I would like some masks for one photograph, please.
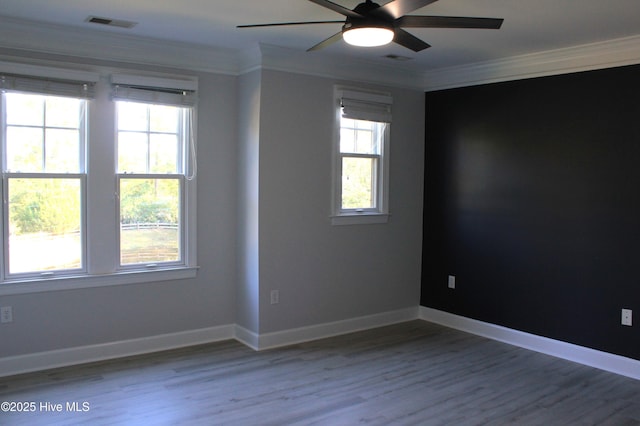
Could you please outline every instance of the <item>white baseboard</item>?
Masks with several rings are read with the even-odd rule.
[[[234,338],[243,344],[255,350],[259,350],[259,335],[256,333],[236,324],[234,327]]]
[[[417,319],[418,308],[408,308],[400,310],[306,327],[259,335],[238,325],[227,325],[120,341],[14,356],[0,358],[0,377],[80,364],[149,353],[206,343],[234,339],[256,350],[263,350],[377,327]]]
[[[420,319],[506,343],[571,361],[640,380],[640,361],[609,353],[519,331],[430,308],[421,306],[419,314]]]
[[[535,335],[421,306],[333,322],[314,325],[276,332],[257,334],[238,325],[227,325],[100,344],[8,357],[0,358],[0,377],[109,359],[155,352],[206,343],[235,339],[255,350],[264,350],[408,321],[420,319],[524,348],[640,380],[640,361],[572,344]]]
[[[315,325],[268,333],[257,334],[236,325],[236,339],[256,350],[263,350],[330,337],[407,321],[418,319],[418,309],[413,307],[383,313]]]
[[[154,352],[206,343],[231,339],[234,337],[234,330],[232,325],[220,326],[160,335],[128,340],[92,345],[0,358],[0,377],[72,365]]]

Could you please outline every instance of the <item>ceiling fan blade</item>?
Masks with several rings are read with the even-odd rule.
[[[390,16],[394,19],[398,19],[407,14],[433,3],[438,0],[395,0],[385,4],[373,12],[375,15],[382,16]]]
[[[324,40],[308,49],[307,48],[307,52],[314,51],[321,49],[337,42],[341,40],[342,38],[342,32],[339,32]]]
[[[394,24],[401,27],[416,28],[458,28],[491,29],[499,29],[503,23],[503,19],[495,18],[454,17],[444,16],[403,16],[395,21]]]
[[[409,33],[399,28],[394,29],[395,35],[393,41],[398,44],[403,46],[415,52],[418,52],[427,48],[431,47],[429,44],[423,41]]]
[[[308,0],[314,3],[334,11],[347,17],[354,18],[362,18],[364,17],[360,14],[342,6],[332,2],[328,0]]]
[[[344,24],[344,20],[339,21],[317,21],[295,22],[271,23],[263,24],[259,24],[239,25],[235,28],[251,28],[260,27],[283,26],[303,25],[316,24],[331,24],[335,23]]]

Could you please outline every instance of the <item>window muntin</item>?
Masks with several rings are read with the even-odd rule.
[[[341,117],[340,150],[342,153],[365,154],[380,154],[381,140],[381,133],[380,124],[372,121],[357,120]]]
[[[154,173],[169,174],[182,173],[183,167],[182,160],[184,149],[186,119],[189,109],[182,107],[119,101],[117,105],[118,117],[118,164],[117,168],[119,173],[130,173],[143,174]]]
[[[85,263],[84,258],[85,249],[84,238],[85,163],[86,103],[84,99],[7,91],[2,94],[3,127],[2,142],[3,162],[2,184],[5,202],[3,207],[4,255],[3,269],[5,278],[37,276],[44,274],[83,272]]]
[[[121,267],[164,264],[182,264],[184,260],[184,212],[185,152],[188,139],[190,108],[134,102],[117,101],[117,158],[119,200],[118,205],[120,229],[119,236],[119,262]]]
[[[85,116],[85,100],[81,99],[7,92],[4,96],[6,116],[5,133],[5,172],[77,173],[83,171],[84,161],[81,155],[84,146]]]

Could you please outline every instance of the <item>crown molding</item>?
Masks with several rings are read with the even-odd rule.
[[[633,36],[623,38],[559,49],[511,57],[497,60],[432,70],[424,73],[424,82],[423,89],[429,91],[499,82],[607,68],[636,64],[640,63],[640,36]]]
[[[131,36],[109,31],[91,31],[81,28],[71,30],[67,27],[0,16],[0,48],[50,55],[61,55],[152,66],[157,66],[233,75],[239,75],[257,69],[269,69],[349,80],[353,80],[422,90],[422,72],[404,70],[400,67],[347,57],[336,57],[263,44],[243,51]]]
[[[234,50],[125,35],[108,31],[91,31],[81,28],[70,29],[63,26],[0,16],[0,47],[15,50],[26,51],[50,55],[62,55],[89,58],[97,60],[133,63],[143,65],[167,67],[224,74],[237,74],[238,66],[237,54]]]
[[[377,62],[340,56],[312,53],[265,44],[260,44],[257,48],[249,50],[243,52],[240,62],[241,66],[240,74],[259,69],[274,70],[341,80],[355,80],[362,83],[368,83],[401,88],[422,90],[423,75],[421,71],[408,70],[397,66],[381,64]]]
[[[0,48],[46,55],[60,55],[151,66],[164,67],[231,75],[240,75],[256,69],[266,69],[305,74],[336,79],[351,80],[388,86],[429,91],[606,68],[640,63],[640,35],[583,45],[510,57],[497,60],[423,71],[351,57],[327,55],[321,52],[311,53],[264,44],[242,51],[139,37],[107,31],[92,31],[82,28],[71,29],[63,26],[0,16]]]

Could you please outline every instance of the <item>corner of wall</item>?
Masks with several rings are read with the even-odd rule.
[[[640,380],[640,361],[629,358],[568,343],[476,320],[427,307],[421,305],[419,315],[420,319],[498,341],[538,352],[603,370]]]

